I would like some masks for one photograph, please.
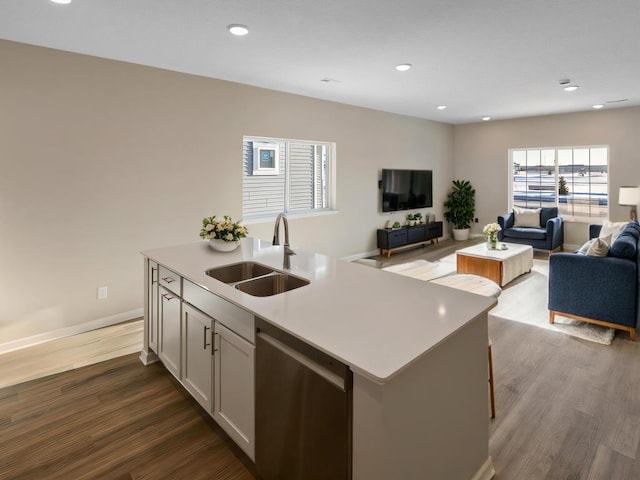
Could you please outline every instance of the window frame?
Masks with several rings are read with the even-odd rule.
[[[242,201],[243,223],[247,224],[258,223],[271,220],[284,211],[288,218],[298,218],[319,216],[336,213],[336,194],[337,148],[335,142],[307,140],[299,139],[269,137],[249,135],[243,135],[242,194]],[[283,210],[247,215],[245,211],[245,185],[244,181],[247,174],[244,163],[244,151],[246,142],[257,142],[271,144],[279,144],[284,143],[284,148],[280,145],[281,156],[284,152],[284,206]],[[314,146],[325,146],[327,158],[325,172],[326,192],[325,197],[326,207],[301,210],[292,210],[290,205],[291,197],[290,181],[291,177],[290,169],[291,163],[291,144]],[[315,201],[312,197],[311,204]]]
[[[270,151],[274,152],[273,157],[273,166],[269,167],[263,166],[261,160],[257,162],[253,161],[252,170],[252,176],[277,176],[279,173],[279,159],[280,155],[279,150],[279,144],[269,143],[271,142],[253,141],[253,159],[257,157],[261,157],[264,151]]]
[[[515,203],[514,198],[515,173],[514,166],[514,152],[525,152],[525,156],[530,152],[536,151],[540,152],[540,158],[538,165],[543,166],[542,157],[542,152],[547,151],[553,151],[554,192],[558,192],[560,176],[564,176],[560,170],[561,165],[558,152],[564,150],[571,150],[573,158],[577,150],[589,150],[589,168],[593,165],[598,165],[591,163],[592,150],[599,149],[605,149],[606,159],[606,207],[606,213],[600,216],[590,215],[575,215],[575,209],[573,215],[569,215],[563,208],[558,194],[554,195],[554,205],[559,208],[559,213],[565,221],[580,223],[601,223],[608,220],[610,216],[611,199],[610,182],[610,145],[579,145],[577,146],[535,147],[515,147],[509,148],[507,165],[509,182],[508,187],[508,200],[509,210],[513,209]],[[589,200],[591,200],[592,191],[589,191]],[[539,206],[527,208],[537,208]],[[537,203],[543,203],[541,200]]]

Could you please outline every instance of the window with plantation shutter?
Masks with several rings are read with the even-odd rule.
[[[334,150],[333,144],[298,140],[278,139],[258,137],[244,137],[243,142],[243,220],[249,220],[253,218],[269,217],[282,212],[299,214],[310,213],[329,209],[329,199],[331,155]],[[278,152],[278,171],[256,174],[255,162],[259,161],[256,157],[257,146],[264,146]]]

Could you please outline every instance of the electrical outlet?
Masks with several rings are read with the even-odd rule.
[[[479,219],[477,218],[475,218],[475,223],[478,223]]]
[[[101,300],[102,299],[106,299],[108,296],[108,287],[106,286],[101,286],[103,287],[98,287],[97,292],[97,299]]]

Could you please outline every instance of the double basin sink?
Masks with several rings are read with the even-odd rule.
[[[242,262],[209,269],[205,271],[206,275],[229,285],[243,292],[253,296],[262,297],[270,296],[286,292],[310,284],[308,280],[253,262]]]

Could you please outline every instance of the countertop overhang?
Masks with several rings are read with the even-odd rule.
[[[267,297],[254,297],[206,275],[205,271],[211,268],[246,261],[252,261],[283,271],[283,248],[255,238],[243,238],[239,248],[232,252],[224,253],[214,252],[205,241],[142,251],[142,255],[172,270],[188,280],[265,320],[345,363],[356,373],[366,376],[378,383],[385,383],[469,322],[491,309],[497,300],[396,274],[293,247],[296,255],[290,257],[292,267],[286,271],[309,280],[311,284],[283,293]]]

